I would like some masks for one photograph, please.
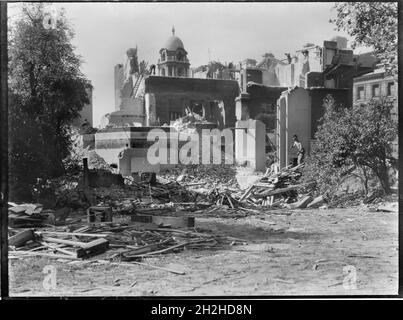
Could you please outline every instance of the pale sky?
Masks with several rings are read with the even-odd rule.
[[[280,59],[285,59],[284,53],[297,51],[306,43],[320,44],[336,35],[347,35],[336,31],[334,25],[329,23],[329,19],[334,17],[333,3],[160,3],[108,3],[63,3],[53,4],[57,8],[62,7],[66,8],[66,16],[71,22],[76,34],[73,43],[76,47],[76,51],[83,59],[82,71],[94,85],[93,100],[93,110],[94,126],[99,125],[102,115],[114,111],[114,83],[113,72],[115,64],[122,63],[126,50],[137,45],[139,60],[147,60],[151,64],[156,64],[159,51],[171,33],[172,26],[175,25],[175,35],[182,40],[192,67],[208,63],[209,53],[212,60],[236,63],[247,58],[252,58],[259,61],[264,53],[270,52]],[[15,9],[9,7],[9,15],[13,16]]]

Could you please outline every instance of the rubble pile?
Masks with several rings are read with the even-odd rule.
[[[244,192],[240,196],[238,192],[234,197],[240,202],[245,202],[251,206],[268,207],[278,207],[282,208],[289,207],[288,204],[296,201],[298,196],[297,190],[301,189],[308,188],[313,184],[310,183],[300,184],[299,180],[302,175],[303,164],[294,167],[290,166],[284,168],[278,172],[268,172],[257,182],[253,184]]]
[[[100,156],[93,150],[88,150],[85,154],[85,156],[88,160],[88,168],[91,169],[104,170],[108,171],[112,171],[112,169],[108,163]]]
[[[191,113],[189,114],[184,116],[174,121],[171,125],[173,127],[179,132],[181,132],[192,131],[196,129],[196,125],[199,124],[209,124],[212,122],[207,121],[204,117],[196,113]]]
[[[18,205],[9,201],[8,215],[9,221],[9,225],[12,227],[43,226],[47,219],[49,215],[43,208],[42,204],[22,204]]]
[[[161,173],[160,177],[168,181],[176,181],[187,187],[196,187],[196,186],[211,190],[212,188],[238,190],[238,184],[235,177],[236,173],[236,167],[231,165],[224,164],[218,165],[205,165],[201,164],[199,165],[177,165],[173,168]]]

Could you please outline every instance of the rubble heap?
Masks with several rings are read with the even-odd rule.
[[[235,190],[239,188],[235,177],[236,173],[236,167],[231,165],[222,164],[220,165],[201,165],[177,165],[173,168],[161,173],[160,177],[169,181],[176,181],[186,186],[201,186],[206,189],[210,190],[214,188],[219,189],[230,189]]]
[[[268,172],[257,182],[253,184],[244,192],[240,196],[239,192],[235,197],[238,201],[247,203],[253,206],[274,207],[287,207],[288,204],[296,201],[298,195],[297,190],[310,187],[312,183],[299,184],[299,180],[302,175],[303,164],[294,167],[290,166],[284,168],[278,172]]]
[[[192,131],[196,129],[196,125],[201,124],[209,124],[212,122],[207,121],[204,117],[196,113],[189,113],[189,114],[175,120],[171,125],[173,127],[179,132],[188,131]]]

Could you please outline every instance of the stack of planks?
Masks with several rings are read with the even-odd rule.
[[[301,169],[303,168],[304,164],[302,164],[294,167],[288,166],[276,173],[270,173],[261,178],[258,182],[251,185],[238,199],[239,202],[249,204],[253,206],[274,207],[286,203],[293,202],[298,196],[297,190],[311,186],[313,183],[298,183],[298,181],[302,175]]]

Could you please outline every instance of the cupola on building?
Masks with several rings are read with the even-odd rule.
[[[182,40],[175,35],[175,29],[173,26],[172,31],[172,35],[167,40],[164,46],[160,50],[160,58],[158,61],[158,73],[160,76],[175,77],[188,77],[189,73],[189,68],[190,64],[187,56],[187,52],[184,47]]]

